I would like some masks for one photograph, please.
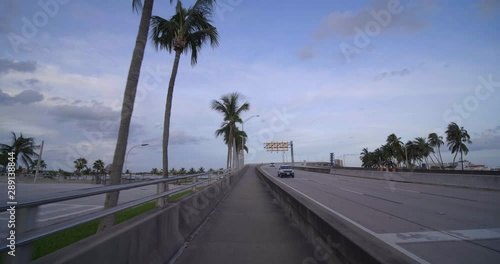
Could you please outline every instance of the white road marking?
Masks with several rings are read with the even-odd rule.
[[[418,191],[408,190],[404,189],[396,188],[385,187],[385,188],[393,190],[397,190],[409,192],[416,193],[421,193]]]
[[[495,239],[500,239],[500,228],[495,228],[491,229],[482,229],[462,230],[440,231],[413,232],[401,233],[396,233],[378,234],[383,238],[388,241],[399,244],[408,243],[431,242],[451,241],[472,240]]]
[[[338,189],[349,192],[361,195],[365,195],[362,193],[351,190],[342,188],[338,188]]]
[[[90,205],[86,205],[64,204],[56,203],[52,204],[42,205],[37,215],[37,222],[43,222],[57,219],[86,212],[96,210],[103,208],[103,206]],[[56,215],[57,216],[43,218],[44,215],[71,210],[77,208],[81,208],[81,210],[71,212],[64,214],[64,213]],[[0,220],[9,220],[7,212],[2,212],[0,215]]]
[[[52,220],[65,217],[82,213],[90,211],[92,211],[103,208],[103,206],[91,206],[93,207],[84,210],[80,210],[78,211],[65,214],[58,215],[53,217],[45,218],[38,219],[39,222],[43,222]]]
[[[284,185],[310,200],[326,210],[334,214],[355,226],[360,229],[377,238],[414,260],[419,263],[426,264],[430,264],[430,263],[414,254],[389,240],[387,240],[382,236],[376,233],[356,222],[352,220],[340,213],[335,211],[327,206],[317,201],[305,194],[285,183],[281,181],[280,182]]]

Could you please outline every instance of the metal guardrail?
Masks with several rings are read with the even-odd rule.
[[[211,173],[203,173],[191,175],[172,177],[162,179],[131,183],[84,189],[41,195],[24,199],[19,199],[15,205],[16,211],[16,234],[15,247],[26,245],[40,239],[54,234],[116,213],[139,205],[190,189],[194,189],[199,185],[205,184],[209,185],[225,177],[233,171],[231,170],[224,170]],[[144,186],[173,182],[191,178],[193,183],[188,185],[145,197],[132,201],[120,204],[114,207],[101,210],[83,215],[78,217],[40,228],[36,228],[36,217],[39,206],[47,204],[70,200],[112,192],[136,188]],[[15,263],[24,263],[30,261],[31,251],[25,249],[20,252],[23,256],[16,256]],[[11,207],[12,203],[6,203],[12,201],[4,200],[0,202],[0,210],[5,211]],[[4,252],[8,250],[9,239],[0,245],[0,252]],[[208,180],[205,176],[209,175]],[[216,175],[215,179],[211,176]],[[199,179],[203,180],[197,181]]]

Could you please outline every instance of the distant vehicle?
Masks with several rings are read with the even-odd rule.
[[[270,167],[275,167],[275,163],[270,163]]]
[[[278,169],[278,177],[290,177],[294,178],[294,171],[292,167],[293,166],[287,165],[280,165]]]

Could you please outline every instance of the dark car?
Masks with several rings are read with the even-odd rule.
[[[294,178],[294,171],[292,167],[293,166],[287,165],[280,165],[278,169],[278,177],[290,177]]]

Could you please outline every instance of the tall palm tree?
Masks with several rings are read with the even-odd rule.
[[[467,131],[463,127],[459,127],[456,123],[453,122],[448,125],[446,132],[447,136],[446,138],[448,146],[453,155],[454,153],[453,163],[455,163],[456,156],[460,152],[461,156],[462,170],[464,170],[463,154],[467,155],[469,151],[465,143],[471,144],[470,137]]]
[[[87,167],[87,160],[85,158],[81,157],[74,161],[74,166],[76,170],[77,176],[80,176],[83,169]]]
[[[101,184],[101,175],[105,169],[105,165],[103,161],[100,158],[93,163],[93,169],[97,172],[96,179],[96,184]]]
[[[142,13],[135,45],[128,74],[124,95],[121,113],[121,119],[118,133],[118,137],[113,159],[112,165],[110,185],[120,184],[121,180],[121,174],[123,167],[127,146],[129,132],[131,120],[141,68],[148,35],[154,0],[144,0],[144,4],[141,0],[132,0],[132,7],[137,13],[142,8]],[[106,194],[105,208],[116,207],[119,197],[119,192],[114,192]],[[114,225],[115,219],[114,215],[110,215],[101,220],[98,231],[102,231]]]
[[[30,137],[24,137],[21,132],[18,138],[15,133],[11,131],[12,135],[12,139],[11,144],[0,144],[0,153],[8,153],[13,152],[16,159],[17,166],[20,166],[21,162],[25,164],[29,172],[31,166],[33,163],[33,158],[38,158],[38,154],[34,151],[40,147],[35,144],[34,138]]]
[[[157,50],[166,50],[169,52],[175,51],[175,56],[167,94],[164,120],[163,143],[163,178],[168,177],[168,150],[171,112],[174,87],[180,59],[180,55],[184,52],[191,52],[191,65],[193,66],[197,64],[198,53],[203,45],[208,42],[214,47],[218,46],[218,34],[217,30],[211,23],[210,17],[211,17],[215,0],[197,0],[192,7],[187,9],[183,7],[182,3],[178,0],[176,7],[176,13],[168,20],[158,16],[151,17],[151,38]],[[168,185],[160,183],[158,192],[168,189]],[[160,201],[157,205],[162,206]]]
[[[227,145],[228,143],[228,153],[227,168],[236,167],[237,154],[236,143],[237,128],[236,123],[242,123],[242,120],[240,116],[244,111],[248,111],[250,109],[250,105],[247,101],[240,106],[238,101],[239,101],[240,94],[235,92],[233,93],[227,94],[221,97],[219,101],[214,99],[211,103],[211,109],[215,110],[223,115],[223,122],[220,129],[215,132],[217,137],[218,136],[224,135],[224,140]],[[230,157],[232,154],[233,160],[232,167]]]
[[[440,165],[441,169],[444,169],[444,165],[441,154],[440,150],[440,146],[444,144],[442,136],[438,136],[437,133],[430,133],[428,136],[428,142],[430,146],[436,149],[437,149],[438,155],[437,157],[434,151],[434,154]]]

